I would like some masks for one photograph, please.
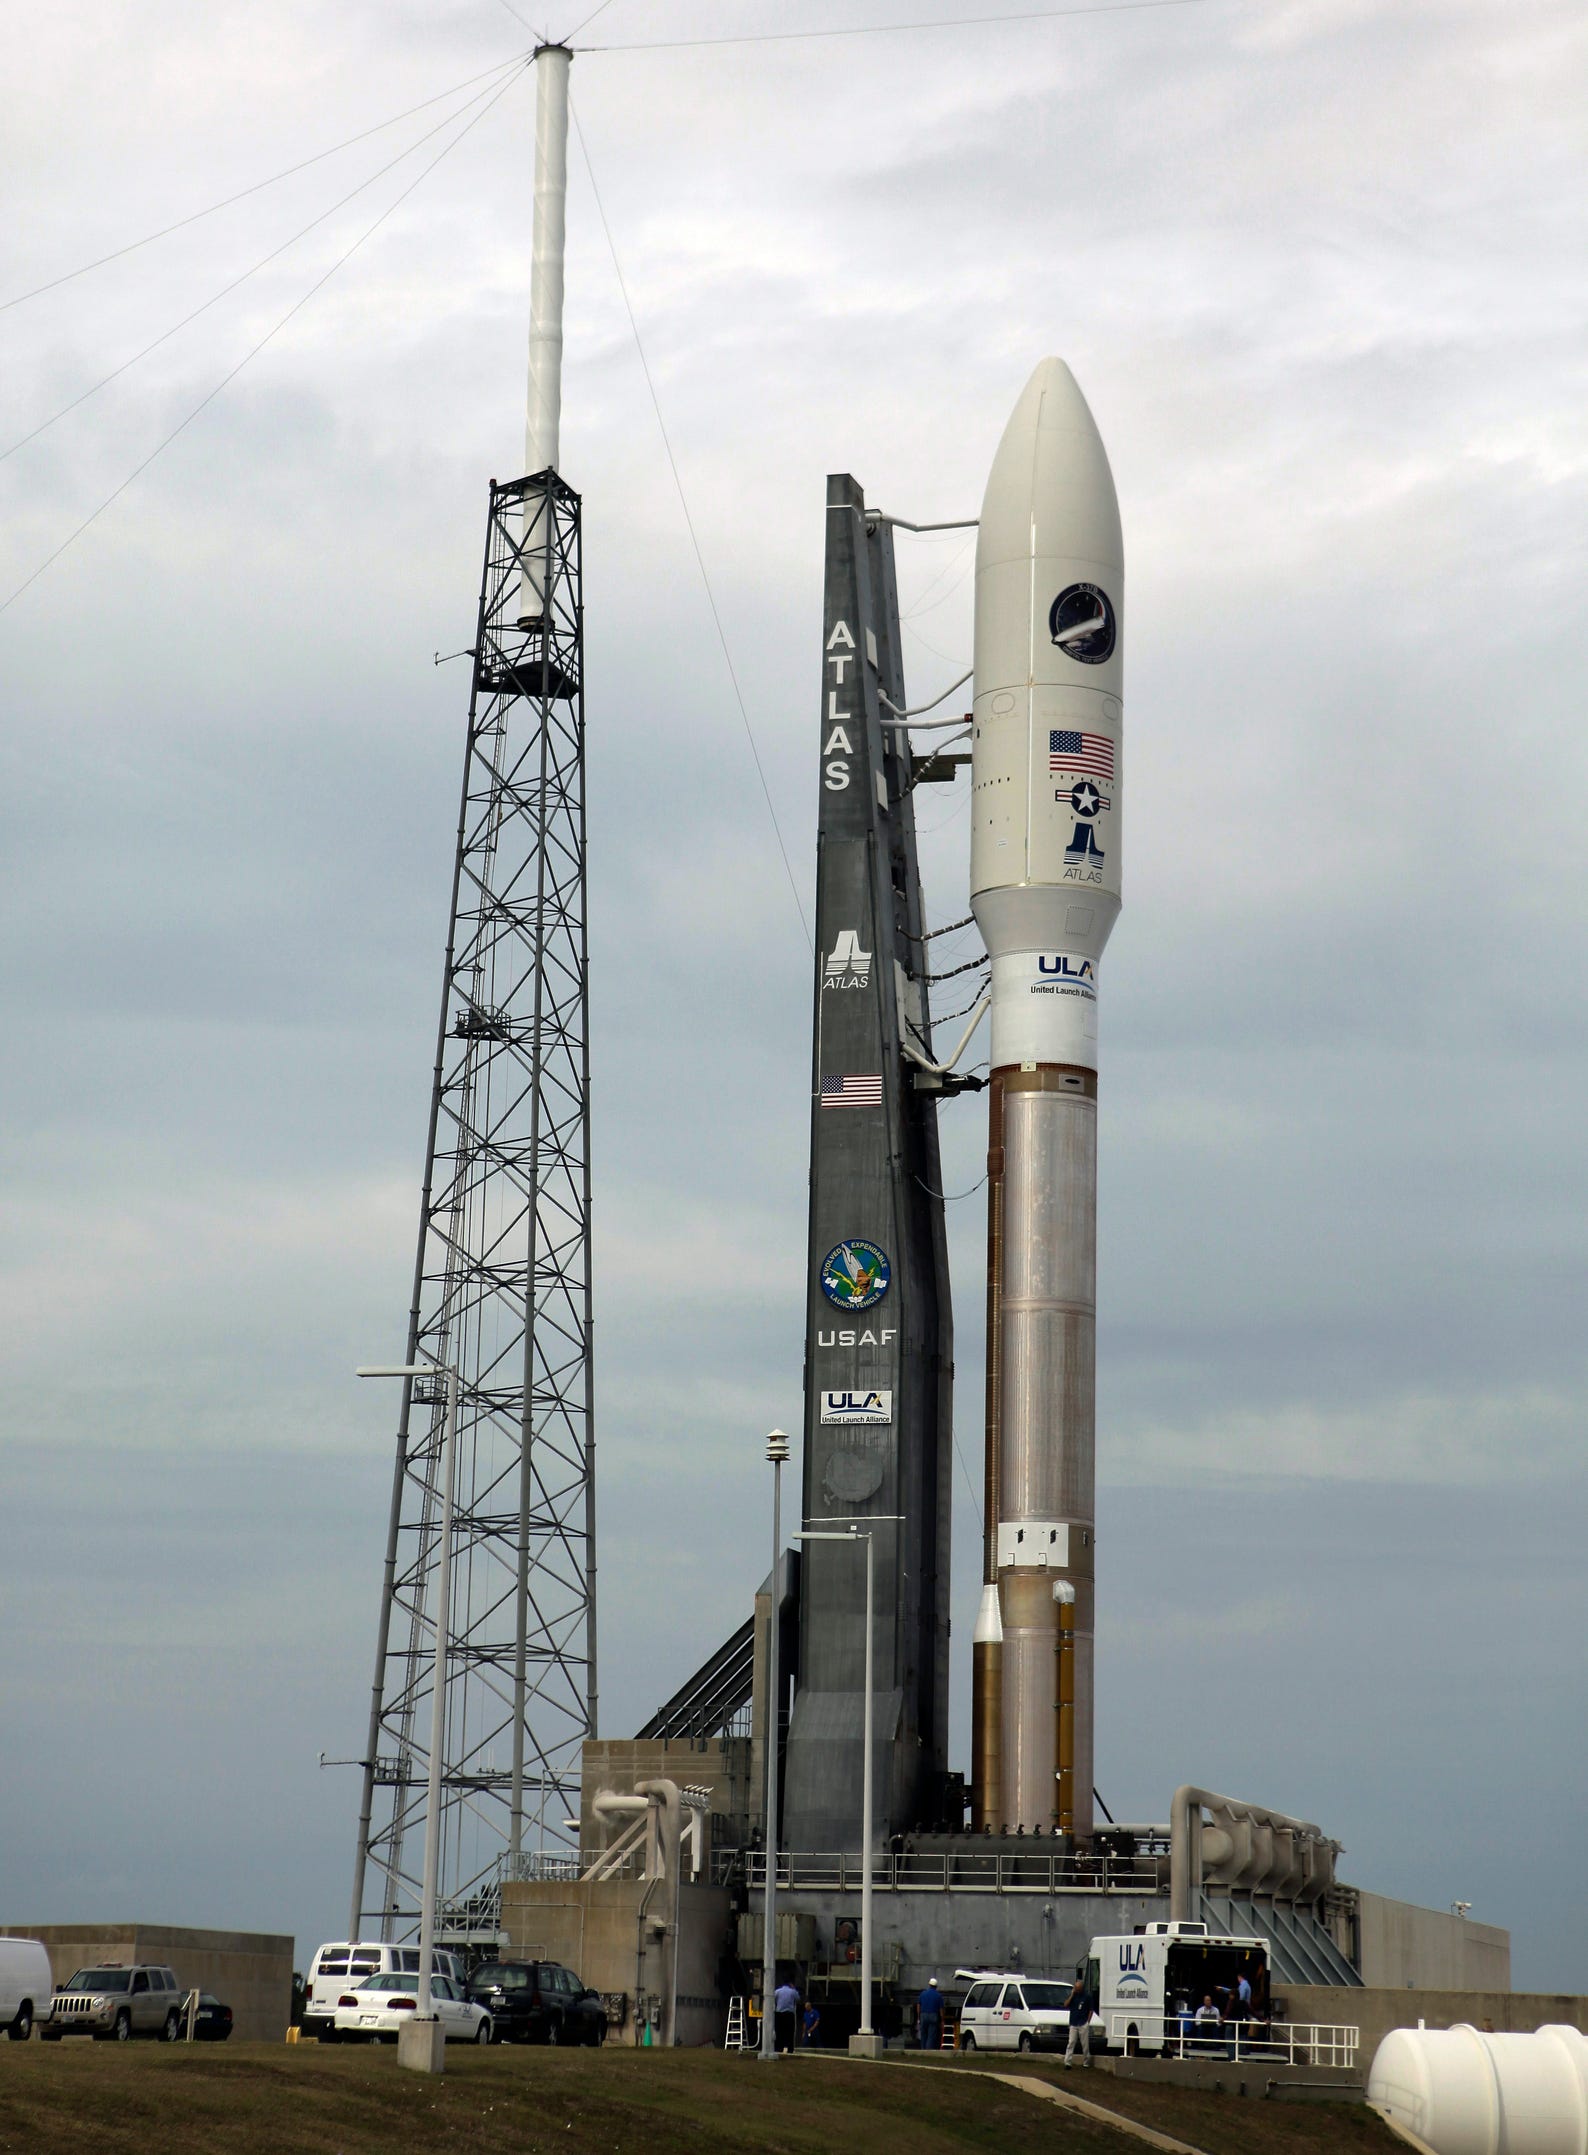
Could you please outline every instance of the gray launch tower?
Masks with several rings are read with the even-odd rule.
[[[501,1890],[566,1849],[568,1810],[578,1802],[582,1743],[596,1729],[597,1685],[589,1057],[581,501],[558,472],[568,50],[546,45],[539,49],[526,477],[491,488],[467,731],[405,1364],[429,1369],[405,1379],[400,1406],[358,1824],[349,1938],[411,1936],[423,1918],[421,1858],[431,1764],[437,1767],[435,1836],[442,1935],[496,1937]],[[446,1371],[456,1373],[458,1402],[451,1484],[447,1487]],[[444,1695],[436,1722],[437,1628],[443,1630]],[[448,1592],[441,1592],[442,1535],[450,1519]]]
[[[882,1837],[943,1816],[948,1727],[952,1328],[935,1103],[945,1086],[910,1059],[930,1056],[923,913],[915,844],[913,790],[922,773],[896,715],[905,705],[891,527],[866,511],[862,489],[848,475],[829,478],[822,672],[803,1507],[806,1526],[875,1525],[875,1832]],[[801,1569],[798,1681],[787,1738],[782,1839],[790,1850],[855,1851],[861,1840],[865,1567],[862,1550],[827,1541],[807,1544]]]

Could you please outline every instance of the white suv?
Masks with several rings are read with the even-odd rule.
[[[363,1941],[355,1943],[335,1942],[323,1944],[314,1954],[305,1982],[300,2040],[338,2041],[336,2022],[338,2000],[351,1986],[371,1976],[383,1974],[418,1975],[419,1953],[417,1945],[395,1945],[381,1941]],[[433,1949],[432,1976],[445,1976],[461,1992],[466,1988],[467,1972],[462,1956],[445,1949]]]
[[[1017,1971],[1001,1974],[973,1971],[956,1971],[962,1981],[968,1975],[973,1979],[959,2016],[958,2048],[966,2052],[981,2048],[1004,2048],[1025,2051],[1066,2048],[1070,2030],[1070,1982],[1031,1977]]]

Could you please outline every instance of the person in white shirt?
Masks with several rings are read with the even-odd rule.
[[[1222,2017],[1211,1994],[1206,1994],[1194,2017],[1198,2039],[1197,2047],[1203,2050],[1210,2049],[1216,2036],[1222,2025]]]
[[[1096,2004],[1087,1987],[1084,1974],[1078,1974],[1068,2000],[1070,2024],[1068,2041],[1064,2057],[1066,2070],[1077,2055],[1085,2067],[1090,2068],[1092,2064],[1089,2030]]]

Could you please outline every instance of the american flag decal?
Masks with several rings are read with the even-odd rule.
[[[1115,777],[1114,744],[1109,737],[1089,732],[1069,730],[1052,730],[1049,737],[1050,773],[1075,772],[1111,780]]]
[[[823,1109],[876,1106],[882,1105],[882,1079],[880,1074],[823,1074],[820,1083],[820,1104]]]

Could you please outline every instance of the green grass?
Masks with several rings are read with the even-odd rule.
[[[1216,2155],[1368,2155],[1397,2145],[1361,2106],[1279,2104],[1073,2073],[1028,2058],[979,2062],[965,2072],[942,2072],[939,2059],[895,2057],[875,2066],[816,2056],[771,2065],[709,2051],[575,2052],[454,2046],[440,2081],[399,2070],[393,2050],[251,2045],[182,2046],[0,2043],[0,2155],[439,2155],[741,2155],[1132,2155],[1142,2144],[983,2078],[1001,2070],[1046,2080]]]
[[[771,2066],[714,2052],[554,2051],[453,2046],[440,2081],[399,2070],[394,2051],[303,2046],[115,2046],[76,2042],[0,2047],[0,2148],[7,2155],[164,2155],[422,2155],[475,2148],[496,2155],[821,2155],[844,2149],[856,2155],[1129,2155],[1136,2143],[1007,2090],[977,2086],[975,2080],[796,2058]]]
[[[1013,2071],[1039,2079],[1217,2155],[1304,2155],[1307,2150],[1332,2155],[1374,2155],[1402,2147],[1379,2118],[1360,2103],[1307,2103],[1271,2101],[1120,2078],[1101,2071],[1069,2070],[1047,2060],[1031,2057],[977,2060],[958,2057],[945,2061],[979,2071]],[[902,2055],[909,2063],[930,2070],[940,2062],[935,2057]]]

